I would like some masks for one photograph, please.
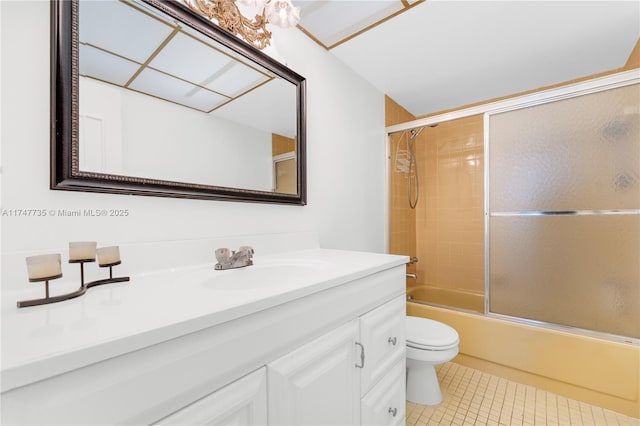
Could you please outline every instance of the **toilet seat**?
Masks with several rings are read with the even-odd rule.
[[[429,319],[420,317],[406,316],[406,342],[407,346],[417,349],[435,351],[444,351],[456,347],[459,343],[459,336],[455,329],[445,324]]]

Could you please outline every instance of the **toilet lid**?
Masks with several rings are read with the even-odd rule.
[[[455,329],[443,323],[429,319],[420,317],[406,316],[406,340],[408,345],[417,348],[439,348],[444,349],[459,344],[459,336]]]

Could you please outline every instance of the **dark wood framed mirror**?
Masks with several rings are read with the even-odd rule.
[[[306,205],[306,82],[303,77],[189,9],[183,3],[152,0],[111,1],[53,0],[51,6],[51,189],[171,197]]]

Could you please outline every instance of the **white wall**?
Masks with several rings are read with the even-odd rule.
[[[49,17],[49,1],[6,1],[1,1],[1,162],[2,286],[27,286],[22,256],[57,251],[65,256],[68,241],[97,240],[99,245],[161,243],[296,232],[317,233],[321,247],[383,252],[384,248],[383,197],[384,161],[384,98],[382,94],[297,30],[274,29],[274,37],[280,54],[291,68],[307,78],[308,100],[308,203],[306,207],[101,194],[49,190],[49,142],[50,138],[49,105]],[[6,215],[15,209],[42,209],[48,211],[87,209],[123,209],[129,212],[127,217],[27,217]],[[23,274],[25,279],[17,283],[15,274]]]
[[[323,247],[384,252],[384,166],[385,162],[384,95],[311,40],[297,31],[294,38],[291,30],[271,27],[275,46],[288,66],[307,78],[308,146],[308,181],[309,207]]]

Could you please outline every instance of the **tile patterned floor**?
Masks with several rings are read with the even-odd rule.
[[[436,406],[424,406],[407,402],[406,413],[406,426],[433,426],[437,425],[450,426],[540,426],[544,425],[571,426],[581,425],[606,426],[610,425],[627,426],[640,426],[640,420],[598,407],[564,397],[526,385],[520,384],[453,363],[446,363],[436,367],[443,395],[443,402]]]

